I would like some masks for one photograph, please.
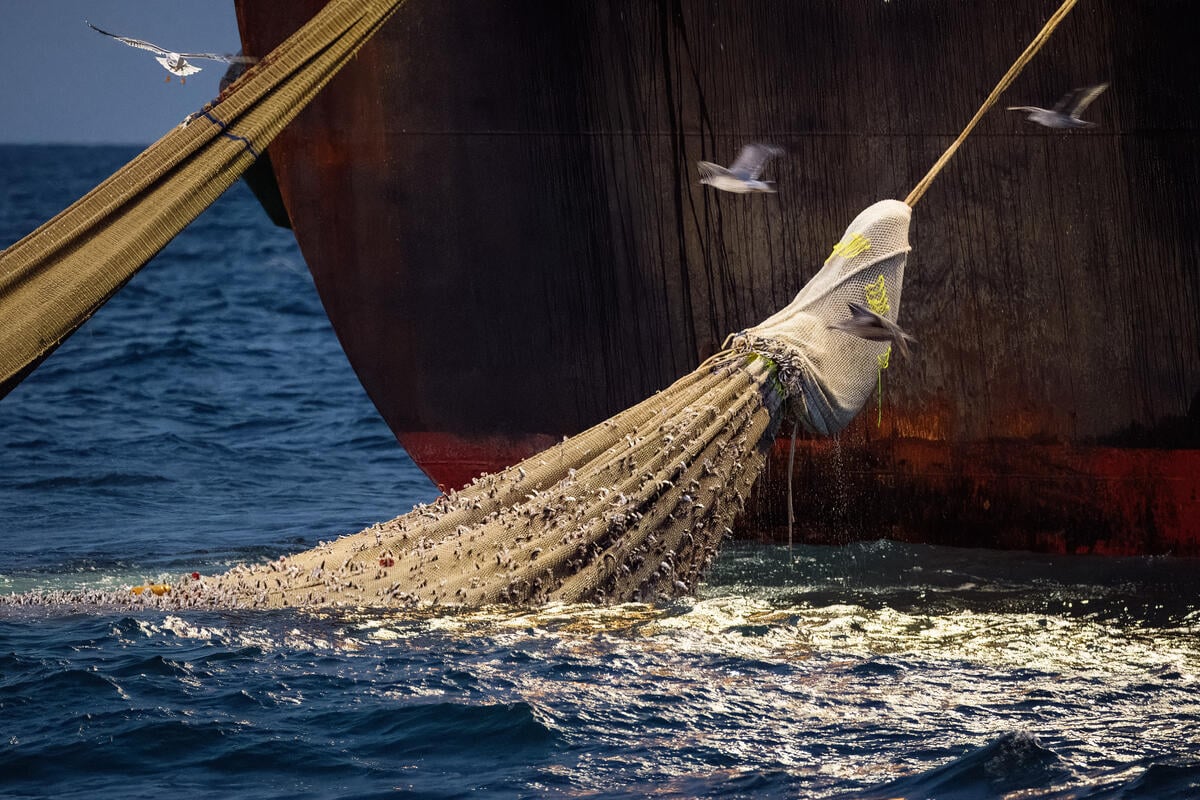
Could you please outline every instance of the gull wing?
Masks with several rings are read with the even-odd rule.
[[[1065,113],[1066,109],[1070,106],[1074,98],[1079,94],[1080,90],[1076,89],[1068,92],[1061,97],[1056,103],[1051,110],[1055,112],[1061,112]]]
[[[117,35],[103,30],[93,25],[88,21],[85,20],[86,24],[94,30],[104,35],[108,36],[128,45],[137,48],[150,51],[163,56],[169,55],[171,51],[166,50],[152,43],[143,40]]]
[[[179,55],[187,59],[205,59],[218,61],[226,63],[242,63],[249,64],[258,62],[258,58],[236,54],[195,53],[180,53]]]
[[[702,180],[708,180],[720,176],[731,177],[731,171],[722,166],[711,162],[703,161],[697,161],[698,170]]]
[[[910,357],[909,343],[918,344],[917,340],[894,323],[863,305],[855,302],[848,303],[851,314],[849,318],[827,326],[870,341],[884,342],[889,341],[894,343],[899,349],[902,356],[906,359]]]
[[[784,152],[782,148],[772,145],[757,143],[752,143],[744,146],[729,170],[734,176],[744,180],[757,180],[766,161],[772,157],[780,155]]]
[[[872,322],[876,324],[881,324],[886,321],[884,317],[861,303],[850,301],[847,304],[851,312],[852,319],[867,322]]]
[[[1080,113],[1102,92],[1108,87],[1108,82],[1094,86],[1078,88],[1063,95],[1053,108],[1054,111],[1076,116]]]
[[[1077,117],[1109,86],[1108,82],[1076,90],[1073,94],[1071,106],[1067,110],[1071,116]]]

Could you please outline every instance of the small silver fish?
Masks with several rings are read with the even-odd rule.
[[[1027,119],[1046,127],[1063,129],[1069,128],[1093,127],[1098,123],[1082,120],[1079,116],[1108,86],[1108,82],[1078,89],[1064,95],[1052,109],[1027,106],[1007,107],[1007,110],[1018,110],[1028,112]]]
[[[782,155],[785,150],[775,145],[752,143],[744,146],[734,163],[728,168],[711,162],[699,161],[698,166],[701,184],[709,185],[716,189],[737,193],[775,193],[775,182],[758,180],[767,160],[775,156]]]
[[[828,328],[842,331],[867,340],[880,342],[889,341],[895,343],[904,358],[909,358],[909,342],[916,344],[917,340],[899,327],[898,325],[859,303],[849,302],[848,304],[851,314],[850,318],[827,326]]]

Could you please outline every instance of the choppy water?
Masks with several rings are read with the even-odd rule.
[[[172,796],[335,797],[544,797],[1200,798],[1200,564],[1188,560],[1067,558],[877,543],[836,548],[729,546],[698,598],[659,607],[569,608],[431,616],[275,613],[66,615],[43,609],[5,609],[0,616],[0,795],[110,798],[169,791]],[[394,515],[435,494],[380,422],[339,351],[290,234],[270,227],[240,185],[204,215],[0,406],[0,591],[92,584],[112,586],[187,570],[215,571],[237,560],[269,558]],[[18,239],[132,155],[128,149],[0,148],[0,244]]]

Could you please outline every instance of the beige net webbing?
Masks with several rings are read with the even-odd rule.
[[[898,318],[912,208],[969,132],[1077,2],[1065,0],[964,130],[904,202],[882,200],[857,216],[817,274],[788,306],[759,325],[730,337],[730,346],[663,391],[572,439],[397,518],[299,554],[213,576],[135,587],[133,593],[81,591],[0,597],[0,604],[71,603],[188,607],[381,606],[635,600],[693,592],[759,473],[786,410],[816,434],[839,432],[865,404],[886,361],[890,345],[860,339],[828,326],[847,317],[849,300],[863,304],[894,322]],[[211,107],[207,125],[198,120],[173,132],[74,206],[0,256],[0,320],[14,315],[18,323],[0,328],[0,395],[73,330],[251,162],[250,148],[261,148],[398,5],[399,1],[336,0]]]
[[[0,603],[36,602],[137,605],[171,608],[238,608],[521,604],[560,601],[619,602],[691,594],[715,555],[763,467],[787,407],[810,429],[828,434],[843,428],[869,397],[886,347],[827,327],[848,315],[847,300],[868,303],[894,321],[898,314],[911,210],[898,201],[881,201],[857,216],[824,265],[791,304],[758,326],[731,337],[732,345],[668,388],[592,428],[503,471],[478,478],[471,485],[383,524],[265,564],[237,567],[224,574],[136,588],[136,593],[73,592],[0,598]]]
[[[0,398],[10,390],[84,322],[169,241],[229,187],[267,145],[394,12],[404,0],[334,0],[200,112],[170,132],[74,204],[0,254]]]
[[[470,485],[390,521],[271,563],[238,567],[225,574],[143,589],[139,596],[75,597],[86,602],[148,603],[164,607],[400,606],[643,600],[693,593],[762,469],[788,402],[807,427],[827,433],[841,429],[869,397],[885,346],[827,328],[848,315],[847,299],[872,304],[887,299],[884,315],[894,320],[898,313],[911,210],[901,202],[883,201],[860,213],[825,264],[791,304],[761,325],[733,336],[733,344],[666,389],[635,406],[504,471],[483,476]]]

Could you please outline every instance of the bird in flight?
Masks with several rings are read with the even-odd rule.
[[[152,43],[142,40],[118,35],[102,30],[85,20],[89,27],[98,32],[130,46],[155,53],[155,59],[169,72],[180,77],[180,84],[186,83],[186,77],[201,71],[201,67],[194,65],[189,59],[204,59],[227,63],[236,63],[247,64],[256,62],[257,58],[233,54],[201,53],[184,53],[169,51]],[[170,74],[165,81],[170,82]]]
[[[1108,82],[1078,89],[1064,95],[1051,110],[1028,106],[1009,107],[1005,110],[1018,110],[1028,112],[1027,119],[1050,128],[1069,128],[1094,127],[1096,123],[1080,119],[1080,115],[1108,86]]]
[[[827,326],[828,328],[842,331],[870,341],[891,342],[897,345],[903,357],[907,359],[910,354],[909,343],[917,343],[916,339],[903,330],[895,323],[859,303],[849,302],[848,304],[851,314],[849,318]]]
[[[752,143],[744,146],[734,163],[728,168],[707,161],[698,161],[700,183],[709,185],[716,189],[738,193],[750,193],[755,192],[772,193],[776,192],[774,182],[758,180],[766,161],[773,157],[783,154],[784,150],[776,145]]]

